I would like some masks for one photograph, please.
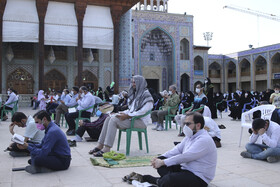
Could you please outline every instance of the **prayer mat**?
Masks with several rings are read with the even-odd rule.
[[[126,159],[120,160],[115,162],[118,162],[118,164],[112,164],[109,163],[102,157],[99,158],[97,157],[90,158],[91,162],[94,166],[99,166],[111,168],[118,168],[135,167],[150,166],[152,158],[158,157],[154,155],[153,156],[149,155],[145,156],[140,156],[130,157],[126,157]]]

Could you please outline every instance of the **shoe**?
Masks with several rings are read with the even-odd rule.
[[[136,173],[135,175],[134,175],[130,178],[131,182],[134,180],[141,182],[141,183],[144,182],[143,177],[141,174]]]
[[[271,156],[267,157],[267,162],[272,163],[278,162],[279,161],[279,157],[275,156]]]
[[[70,147],[76,147],[77,145],[76,146],[76,141],[75,140],[73,141],[69,140],[71,141],[68,141],[68,143]]]
[[[159,127],[155,130],[160,131],[164,131],[163,125],[159,125]]]
[[[186,135],[182,132],[177,135],[180,137],[184,137]]]
[[[218,141],[214,141],[214,142],[216,146],[216,148],[220,148],[221,147],[221,143]]]
[[[243,153],[242,151],[240,155],[244,158],[252,158],[252,157],[251,153],[247,152],[248,151],[243,151]]]
[[[72,139],[71,140],[71,141],[82,142],[83,140],[83,138],[78,135],[77,135]]]
[[[75,130],[74,129],[67,132],[65,133],[69,136],[74,136],[75,134]]]
[[[123,177],[122,179],[123,181],[129,183],[127,184],[131,184],[131,181],[133,181],[129,179],[137,173],[133,172],[131,173],[130,174]]]
[[[160,126],[159,125],[157,122],[156,125],[153,129],[152,127],[152,130],[158,130],[156,129]]]
[[[31,165],[31,159],[29,159],[28,162],[29,165]]]
[[[101,150],[93,154],[94,157],[103,157],[104,152]]]
[[[25,169],[25,171],[31,174],[42,173],[46,173],[54,171],[52,170],[44,167],[32,166],[26,166]]]
[[[89,154],[92,154],[97,152],[101,150],[102,149],[97,148],[93,148],[95,149],[89,151]]]
[[[180,143],[182,142],[173,142],[175,146]]]

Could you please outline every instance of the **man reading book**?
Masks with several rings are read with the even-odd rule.
[[[39,130],[36,125],[34,120],[32,116],[27,117],[24,113],[20,112],[16,112],[12,117],[12,122],[9,127],[9,130],[12,135],[15,135],[14,128],[16,126],[23,128],[25,128],[24,138],[24,142],[32,143],[36,144],[40,144],[44,136],[44,132]],[[27,156],[29,155],[29,151],[27,150],[23,150],[19,149],[16,145],[16,143],[13,143],[6,149],[10,151],[10,155],[14,157]]]
[[[71,158],[70,148],[68,142],[64,133],[55,123],[51,121],[49,114],[45,111],[41,110],[33,116],[38,129],[45,130],[45,135],[43,139],[41,144],[24,143],[23,145],[17,144],[19,149],[27,149],[31,153],[31,158],[28,162],[32,166],[28,166],[24,169],[31,174],[48,172],[52,171],[65,170],[70,166]]]

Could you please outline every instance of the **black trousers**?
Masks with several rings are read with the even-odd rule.
[[[75,128],[75,119],[79,117],[79,111],[77,111],[73,113],[67,113],[65,114],[65,118],[68,124],[69,128],[69,130],[74,130]],[[81,113],[81,117],[88,118],[90,118],[91,114],[90,112],[84,111]]]
[[[52,155],[44,156],[32,156],[31,154],[31,164],[36,166],[48,168],[56,171],[61,170],[65,170],[69,168],[71,160],[71,157],[69,156],[50,156]]]
[[[200,178],[195,175],[191,172],[187,170],[182,170],[180,165],[174,165],[176,166],[171,166],[169,167],[163,166],[157,169],[158,172],[161,177],[158,181],[158,183],[159,187],[207,187],[208,185],[207,183]]]
[[[17,147],[17,143],[13,143],[8,147],[11,147],[11,150],[9,151],[22,152],[30,153],[29,150],[25,149],[20,149]]]
[[[5,110],[12,110],[14,108],[11,108],[7,106],[6,105]],[[3,109],[3,107],[1,107],[0,110],[0,116]],[[4,111],[3,116],[3,117],[7,115],[6,114]]]
[[[81,126],[77,129],[76,134],[80,136],[80,137],[84,137],[83,136],[85,132],[86,130],[87,132],[92,139],[99,139],[100,134],[102,129],[98,129],[94,127],[89,127]]]

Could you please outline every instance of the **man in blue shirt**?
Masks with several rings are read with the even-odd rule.
[[[66,170],[70,166],[71,158],[71,154],[69,146],[65,135],[59,127],[55,123],[51,122],[51,118],[47,112],[42,110],[36,113],[33,117],[37,126],[37,128],[41,130],[45,130],[45,135],[43,139],[41,144],[24,143],[23,145],[17,144],[19,149],[29,149],[31,156],[31,162],[29,161],[30,166],[28,166],[24,169],[28,172],[33,174],[36,173],[48,172],[52,170],[56,171],[61,170]]]

